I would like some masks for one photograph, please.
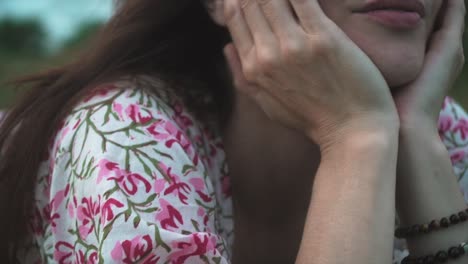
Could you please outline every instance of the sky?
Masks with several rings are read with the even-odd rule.
[[[112,14],[113,6],[113,0],[0,0],[0,19],[6,16],[25,17],[38,17],[48,32],[52,44],[57,44],[72,36],[81,23],[92,20],[106,20]]]

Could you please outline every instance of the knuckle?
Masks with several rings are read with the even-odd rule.
[[[329,55],[332,51],[334,46],[333,42],[330,37],[321,36],[315,38],[310,48],[309,54],[313,57],[323,57]]]
[[[250,6],[251,6],[253,1],[257,1],[255,0],[238,0],[241,8],[244,9],[245,9]]]
[[[301,41],[297,40],[291,39],[290,40],[286,40],[282,46],[281,53],[281,55],[285,61],[294,61],[298,58],[304,57],[305,51],[304,45]]]
[[[248,61],[243,65],[242,70],[246,81],[247,80],[249,82],[255,82],[258,77],[258,75],[259,73],[257,68],[254,63],[251,62],[253,61]]]
[[[265,48],[263,49],[259,49],[257,55],[257,62],[259,70],[263,73],[267,73],[270,72],[276,68],[279,63],[278,57],[275,51],[271,49]]]
[[[232,1],[227,1],[229,2],[225,2],[224,7],[224,16],[226,21],[231,21],[236,15],[238,11],[236,7],[236,5],[232,4]]]

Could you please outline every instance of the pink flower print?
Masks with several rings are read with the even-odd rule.
[[[212,197],[211,197],[208,195],[200,191],[196,191],[197,193],[203,201],[207,203],[212,201]]]
[[[461,149],[457,150],[456,150],[450,153],[450,158],[453,166],[454,166],[458,163],[462,161],[465,157],[466,153],[465,154],[465,150]]]
[[[161,193],[164,189],[167,182],[166,179],[157,179],[156,181],[155,179],[154,189],[155,193]]]
[[[74,130],[78,127],[81,122],[81,118],[79,119],[78,119],[74,126],[73,125],[72,130]]]
[[[78,206],[77,205],[77,201],[76,196],[73,196],[72,202],[71,200],[68,204],[68,209],[69,217],[73,218],[75,215],[75,210]]]
[[[117,177],[109,177],[108,180],[112,180],[110,179],[116,180],[120,188],[124,189],[127,194],[131,195],[135,195],[138,191],[139,187],[138,183],[143,183],[144,187],[145,193],[149,193],[151,189],[151,185],[148,180],[139,174],[135,173],[126,173]]]
[[[457,124],[455,126],[453,130],[455,132],[460,132],[462,140],[464,140],[467,138],[468,134],[468,119],[464,118],[460,118],[462,119],[459,119]]]
[[[153,250],[153,245],[151,237],[147,235],[142,236],[137,236],[131,240],[126,240],[122,242],[117,242],[114,248],[111,252],[112,259],[116,261],[121,261],[126,264],[135,263],[155,264],[159,261],[160,257],[157,257],[154,253],[150,252]]]
[[[172,168],[171,167],[167,167],[164,163],[160,163],[161,168],[166,171],[166,175],[168,175],[170,179],[171,177],[171,182],[169,183],[169,187],[164,191],[164,195],[168,194],[173,193],[178,196],[179,200],[184,204],[187,204],[187,200],[188,198],[187,196],[191,190],[189,185],[185,182],[181,182],[179,176],[175,175],[176,174],[171,173]]]
[[[129,118],[130,117],[133,121],[134,122],[140,124],[145,124],[152,120],[153,118],[150,112],[142,111],[138,105],[134,104],[130,104],[125,110],[125,112]]]
[[[204,202],[210,202],[212,201],[212,197],[211,197],[205,193],[204,194],[205,187],[205,183],[203,179],[201,178],[191,178],[193,179],[189,179],[189,183],[191,183],[197,193]]]
[[[97,184],[98,184],[103,180],[101,179],[109,177],[112,173],[114,175],[118,173],[119,174],[120,174],[120,170],[117,163],[109,161],[107,159],[103,159],[98,162],[99,172],[97,179]]]
[[[201,217],[205,215],[206,215],[205,211],[203,207],[199,207],[199,209],[197,211],[197,215]]]
[[[108,222],[113,220],[115,215],[113,209],[114,211],[113,207],[116,208],[120,208],[124,207],[124,204],[121,202],[113,198],[112,198],[108,200],[107,200],[102,207],[102,211],[101,222],[103,225],[106,221]]]
[[[79,250],[76,255],[76,258],[75,263],[84,264],[94,264],[98,263],[98,253],[95,251],[94,251],[90,254],[88,253],[89,255],[87,259],[86,258],[85,253],[81,250]]]
[[[163,141],[170,137],[171,135],[166,132],[168,131],[158,131],[158,129],[160,129],[166,121],[162,120],[159,120],[153,123],[146,129],[155,139],[159,141]]]
[[[48,203],[43,209],[43,213],[45,221],[49,223],[52,227],[52,230],[54,234],[58,231],[56,229],[57,225],[55,221],[60,218],[60,214],[59,214],[56,212],[52,212],[51,209],[51,203]]]
[[[174,143],[178,143],[184,150],[188,155],[192,155],[192,144],[177,126],[172,123],[174,122],[164,120],[160,120],[150,126],[147,130],[155,139],[161,141],[165,141],[165,146],[171,149]]]
[[[438,125],[438,129],[440,138],[443,139],[443,135],[447,132],[451,130],[453,125],[453,117],[445,115],[441,115],[439,116]]]
[[[184,114],[184,111],[183,106],[181,102],[176,102],[173,106],[174,112],[175,110],[175,115],[173,118],[178,125],[184,130],[188,129],[191,126],[193,126],[193,122],[188,116]]]
[[[162,228],[168,230],[170,230],[170,228],[176,229],[178,227],[176,223],[176,219],[178,223],[183,224],[183,220],[182,216],[178,210],[176,209],[171,205],[166,200],[161,198],[162,199],[159,199],[161,207],[161,211],[160,212],[156,214],[156,220],[160,222]]]
[[[70,263],[73,261],[70,259],[75,251],[73,245],[67,242],[63,241],[58,241],[55,245],[54,256],[54,260],[59,262],[57,263]]]
[[[178,132],[175,134],[171,134],[176,138],[171,138],[168,140],[166,142],[165,146],[169,148],[172,148],[172,145],[175,143],[179,144],[189,156],[190,155],[193,153],[192,148],[192,142],[190,142],[186,136],[180,131],[176,131]],[[195,166],[198,164],[198,161],[192,160],[193,161]]]
[[[177,242],[173,242],[172,244],[174,252],[169,255],[169,259],[175,264],[180,264],[187,263],[186,261],[189,257],[194,256],[202,256],[207,254],[208,252],[213,251],[213,253],[216,253],[215,247],[216,243],[216,239],[213,235],[211,238],[208,234],[204,234],[194,233],[189,236],[187,241]]]
[[[203,179],[198,177],[194,178],[189,179],[189,183],[194,187],[196,191],[204,191],[205,187],[205,183]]]
[[[59,207],[63,201],[66,196],[68,195],[70,187],[70,183],[69,185],[68,183],[64,190],[61,190],[57,192],[51,202],[52,205],[51,208],[54,211],[56,211]]]
[[[96,216],[100,214],[100,210],[101,206],[100,204],[101,200],[101,196],[98,196],[98,200],[94,202],[93,201],[92,197],[87,198],[83,198],[81,202],[82,204],[78,206],[77,211],[77,219],[79,220],[79,224],[78,228],[82,238],[86,239],[89,234],[93,231],[95,227],[94,220]]]
[[[129,195],[135,195],[138,191],[139,187],[139,183],[143,183],[145,192],[148,193],[151,189],[151,184],[144,177],[139,174],[135,173],[131,173],[120,169],[117,163],[114,163],[104,159],[97,164],[100,169],[98,176],[97,183],[99,183],[105,176],[109,180],[115,180],[121,189],[125,190]]]
[[[453,101],[451,97],[447,96],[444,99],[442,106],[442,107],[441,111],[446,110],[444,109],[448,106],[447,105],[452,103]]]
[[[123,108],[122,104],[120,104],[116,102],[115,101],[112,105],[113,109],[114,112],[118,114],[120,120],[123,121],[124,119],[123,112]]]
[[[231,184],[229,176],[226,175],[222,177],[221,182],[222,188],[222,192],[226,198],[231,196],[232,194],[231,188]]]

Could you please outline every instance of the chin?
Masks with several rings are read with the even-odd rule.
[[[413,31],[403,32],[398,32],[392,31],[375,24],[366,21],[359,18],[348,20],[349,23],[341,22],[342,28],[351,40],[370,58],[380,71],[385,79],[390,88],[401,86],[409,83],[417,79],[422,69],[425,57],[425,53],[427,38],[423,26]]]
[[[421,56],[406,57],[400,56],[384,56],[388,54],[384,54],[375,58],[371,58],[384,77],[390,89],[393,89],[407,84],[417,79],[422,69],[424,58]]]
[[[361,48],[369,57],[376,66],[379,69],[388,85],[391,89],[399,87],[412,82],[417,79],[423,67],[425,55],[424,50],[419,48],[419,45],[408,45],[408,43],[400,42],[397,41],[392,43],[390,41],[386,44],[378,45],[366,45],[367,43],[362,43]],[[385,48],[376,48],[380,46]]]

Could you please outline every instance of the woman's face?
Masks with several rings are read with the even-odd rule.
[[[438,13],[441,8],[442,0],[418,0],[425,6],[425,16],[420,24],[414,28],[402,30],[389,27],[371,20],[366,16],[355,12],[371,1],[369,0],[318,0],[325,14],[332,20],[367,54],[380,70],[384,76],[389,86],[394,87],[405,84],[415,79],[422,69],[425,56],[426,45],[430,36]],[[222,0],[215,0],[214,12],[213,16],[217,23],[224,24],[222,16]]]

